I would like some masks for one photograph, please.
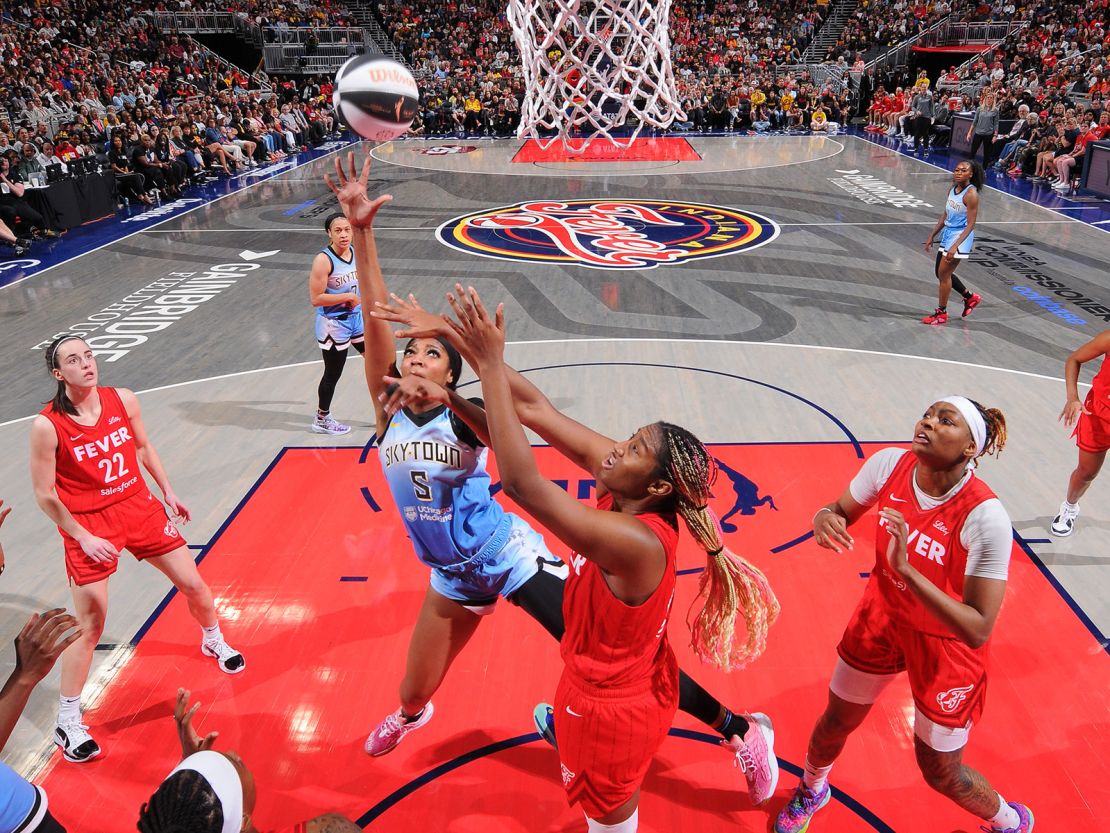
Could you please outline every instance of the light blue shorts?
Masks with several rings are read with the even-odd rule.
[[[340,317],[329,317],[318,314],[315,318],[315,331],[317,342],[321,349],[346,350],[351,343],[362,343],[364,339],[364,326],[361,305]]]
[[[939,249],[942,254],[946,255],[951,245],[959,236],[963,231],[963,229],[952,229],[944,228],[942,232]],[[972,230],[960,244],[954,256],[957,259],[967,259],[972,251],[974,240],[974,233]]]
[[[542,536],[531,528],[524,520],[511,513],[507,513],[511,521],[509,536],[504,546],[481,561],[475,559],[458,568],[450,569],[439,567],[431,568],[431,588],[444,597],[456,601],[481,616],[492,612],[498,596],[509,597],[540,571],[543,565],[562,565],[561,561],[549,551]]]

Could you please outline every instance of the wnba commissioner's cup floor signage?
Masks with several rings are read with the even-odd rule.
[[[534,200],[473,213],[450,220],[439,227],[436,234],[443,244],[476,255],[520,262],[573,264],[598,269],[644,269],[754,249],[775,239],[781,230],[772,220],[751,212],[704,204],[656,200]]]

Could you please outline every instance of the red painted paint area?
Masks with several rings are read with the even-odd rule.
[[[637,137],[628,149],[621,148],[602,138],[595,139],[581,152],[573,153],[565,147],[561,141],[555,141],[544,149],[533,139],[528,139],[512,159],[513,163],[560,162],[589,162],[701,161],[702,157],[684,137]],[[585,139],[568,139],[570,146],[577,149],[583,147]]]
[[[423,775],[450,762],[461,764],[405,795],[377,815],[366,829],[396,833],[427,829],[463,833],[584,831],[580,812],[565,805],[556,753],[538,740],[466,762],[464,756],[489,744],[529,734],[533,704],[552,696],[561,667],[555,642],[520,610],[506,603],[483,623],[434,698],[436,717],[387,756],[372,760],[361,751],[366,734],[395,706],[410,633],[429,575],[412,555],[373,453],[360,466],[358,449],[287,450],[211,548],[200,568],[216,595],[226,635],[247,656],[247,672],[229,678],[199,654],[197,629],[180,597],[174,597],[86,719],[107,754],[83,767],[55,759],[44,780],[53,812],[72,832],[111,833],[135,829],[138,808],[178,759],[171,701],[182,684],[203,704],[196,718],[200,732],[220,731],[217,748],[238,750],[257,776],[259,798],[254,823],[264,832],[332,810],[357,819]],[[856,525],[856,551],[838,556],[806,542],[773,555],[771,550],[807,532],[814,509],[840,494],[861,463],[850,444],[716,445],[714,453],[744,480],[720,476],[714,506],[723,516],[739,502],[752,512],[733,515],[729,544],[767,571],[783,606],[765,655],[746,671],[727,676],[704,668],[691,656],[684,616],[674,616],[669,633],[684,667],[735,710],[765,710],[775,721],[778,757],[800,766],[810,730],[824,703],[836,645],[872,566],[873,515]],[[1010,585],[994,641],[991,685],[983,722],[974,728],[966,758],[1008,798],[1032,805],[1041,831],[1097,829],[1110,803],[1110,659],[1028,557],[1015,546]],[[978,822],[926,788],[914,765],[909,688],[901,680],[886,693],[833,770],[832,782],[889,827],[877,828],[843,802],[833,801],[811,824],[812,833],[976,831]],[[797,779],[785,771],[777,794],[766,809],[752,809],[726,752],[709,744],[672,736],[665,742],[644,786],[641,831],[766,831]],[[588,492],[587,478],[545,447],[535,452],[545,473],[576,494]],[[675,610],[684,613],[696,593],[697,575],[680,578]],[[696,568],[705,562],[684,532],[678,567]],[[374,512],[359,493],[366,486],[383,511]],[[679,728],[708,731],[680,712]],[[341,576],[368,576],[366,582],[340,582]]]

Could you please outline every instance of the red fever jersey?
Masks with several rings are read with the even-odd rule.
[[[58,439],[56,458],[56,491],[61,501],[72,514],[97,512],[126,499],[150,494],[140,471],[132,425],[117,391],[110,387],[97,387],[101,405],[101,416],[94,426],[79,425],[68,414],[55,412],[50,404],[40,412],[53,423]]]
[[[617,599],[607,584],[599,566],[576,553],[572,556],[564,596],[563,609],[566,627],[561,644],[561,653],[567,672],[589,687],[608,689],[642,689],[646,682],[670,674],[677,681],[677,662],[667,639],[666,628],[675,588],[678,532],[673,517],[656,514],[641,514],[636,517],[651,528],[663,545],[667,561],[666,569],[660,584],[648,600],[634,608]],[[597,500],[598,510],[609,511],[613,504],[612,495],[606,494]]]
[[[909,528],[907,551],[909,562],[931,582],[953,598],[962,602],[968,551],[959,541],[965,519],[977,505],[996,497],[992,490],[972,473],[969,479],[953,497],[935,509],[925,510],[918,505],[913,484],[913,473],[918,460],[913,453],[906,453],[900,459],[876,502],[877,509],[891,508],[903,514]],[[874,571],[881,596],[894,620],[920,632],[955,639],[955,634],[937,619],[890,569],[886,553],[890,538],[883,530],[885,519],[879,518],[880,531],[876,538],[876,565]]]
[[[1104,358],[1100,370],[1093,380],[1092,387],[1085,398],[1084,407],[1090,414],[1080,414],[1074,433],[1079,448],[1090,453],[1099,453],[1110,449],[1110,363]]]

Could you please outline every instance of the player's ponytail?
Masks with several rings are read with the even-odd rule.
[[[765,650],[767,631],[779,614],[780,606],[764,574],[757,568],[725,547],[719,521],[708,505],[711,487],[717,475],[716,462],[706,448],[692,433],[678,426],[660,421],[658,425],[664,437],[659,463],[676,490],[676,511],[697,543],[707,554],[707,566],[700,580],[698,595],[691,607],[687,618],[691,633],[691,645],[698,657],[726,671],[744,668]],[[737,630],[737,616],[743,617],[743,633]],[[694,614],[699,601],[702,607]]]
[[[70,415],[77,415],[77,409],[66,393],[66,384],[64,380],[56,379],[57,385],[56,392],[50,403],[55,413],[64,413]],[[46,348],[45,355],[48,370],[53,378],[53,371],[58,368],[58,359],[57,354],[60,347],[64,342],[71,340],[81,340],[80,336],[69,334],[64,334],[54,339]]]
[[[978,402],[970,400],[983,417],[987,429],[984,447],[976,459],[986,455],[992,455],[997,456],[1004,448],[1007,438],[1007,428],[1004,414],[997,408],[985,408]]]
[[[971,169],[970,183],[975,187],[977,192],[981,192],[984,184],[984,171],[980,163],[974,160],[969,161]]]

